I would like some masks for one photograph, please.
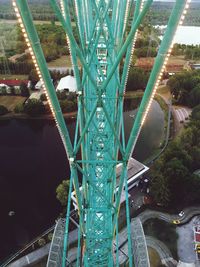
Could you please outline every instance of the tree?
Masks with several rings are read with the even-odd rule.
[[[189,105],[192,107],[194,107],[200,103],[200,83],[190,92],[189,99]]]
[[[69,186],[70,182],[69,180],[63,180],[61,184],[60,183],[56,189],[56,197],[60,202],[63,207],[66,207],[68,199]]]
[[[156,203],[160,203],[163,206],[168,206],[170,201],[170,194],[169,183],[168,178],[165,177],[161,174],[156,174],[152,179],[151,185],[150,186],[150,190],[153,197],[156,202]]]
[[[149,73],[145,72],[143,69],[139,68],[131,68],[130,71],[127,83],[127,91],[132,91],[140,89],[144,89],[146,86],[149,75]]]
[[[20,87],[21,93],[22,96],[27,97],[30,95],[29,91],[25,83],[21,83]]]
[[[41,93],[40,100],[43,101],[47,101],[47,98],[45,93],[43,93],[42,95]]]
[[[36,116],[40,116],[38,115],[44,114],[45,110],[45,108],[41,100],[33,99],[29,99],[27,103],[28,104],[25,104],[24,108],[24,112],[31,116],[35,117]]]
[[[28,78],[31,82],[33,86],[34,85],[36,84],[38,80],[38,76],[36,70],[34,69],[32,69],[29,74]]]
[[[9,112],[8,111],[8,110],[5,106],[1,105],[0,106],[0,115],[4,115]]]
[[[192,111],[191,118],[194,120],[196,120],[200,121],[200,104],[196,106]]]
[[[20,103],[19,103],[15,106],[14,111],[16,113],[23,113],[24,111],[24,105]]]

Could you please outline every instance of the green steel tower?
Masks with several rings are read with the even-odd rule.
[[[138,111],[127,143],[125,143],[123,113],[123,101],[129,69],[139,26],[151,6],[153,0],[144,1],[140,0],[133,1],[127,0],[50,0],[51,5],[65,32],[71,55],[77,86],[77,94],[78,108],[76,128],[74,140],[70,140],[69,134],[56,95],[55,89],[52,83],[47,66],[29,8],[26,0],[13,0],[13,5],[39,77],[43,85],[69,160],[71,172],[69,196],[65,229],[61,233],[60,242],[55,255],[61,255],[49,261],[48,266],[68,266],[68,233],[71,191],[73,185],[77,200],[79,219],[76,266],[120,266],[118,246],[113,247],[114,240],[118,241],[118,219],[122,189],[126,195],[126,215],[128,239],[128,266],[141,266],[135,260],[132,246],[129,211],[128,206],[127,179],[127,166],[142,126],[144,123],[172,48],[174,35],[178,26],[183,20],[190,1],[184,0],[175,1],[166,32],[160,47],[142,100]],[[116,166],[121,162],[122,168],[120,178],[116,181]]]

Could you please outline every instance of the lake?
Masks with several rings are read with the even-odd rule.
[[[1,216],[0,227],[1,244],[0,249],[0,260],[23,246],[32,239],[52,225],[62,209],[56,199],[55,190],[58,184],[64,179],[69,178],[69,165],[56,127],[54,121],[48,120],[0,120],[0,198],[0,212]],[[143,128],[134,152],[134,157],[139,160],[142,161],[149,157],[152,153],[159,145],[163,136],[164,126],[164,115],[158,103],[154,101],[149,114]],[[137,112],[134,110],[124,112],[125,122],[126,140],[130,130],[134,119],[130,116]],[[75,122],[67,122],[71,138],[74,134]],[[15,216],[9,216],[9,211],[15,211]]]
[[[174,43],[184,44],[189,45],[200,45],[200,27],[194,26],[179,26],[175,35],[174,39]],[[155,27],[157,27],[163,30],[167,27],[165,26],[160,26],[156,25]]]

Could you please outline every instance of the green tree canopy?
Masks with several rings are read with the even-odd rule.
[[[60,183],[56,189],[56,197],[59,201],[63,207],[66,207],[68,199],[69,186],[70,182],[69,180],[63,180],[61,184]]]
[[[5,106],[1,105],[0,106],[0,115],[4,115],[4,114],[8,113],[8,110]]]
[[[25,104],[24,108],[24,112],[31,116],[34,116],[32,117],[38,116],[44,114],[45,110],[45,108],[41,100],[33,99],[29,99],[27,103]]]

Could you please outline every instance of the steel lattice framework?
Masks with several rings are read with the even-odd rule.
[[[23,32],[37,71],[44,88],[70,163],[71,179],[69,197],[72,190],[72,181],[76,193],[79,215],[79,233],[77,266],[113,266],[114,262],[112,250],[114,237],[118,235],[118,217],[120,206],[120,197],[125,184],[127,214],[129,267],[133,265],[133,260],[131,244],[131,237],[126,176],[126,167],[133,150],[142,126],[145,120],[172,48],[173,38],[178,25],[182,23],[189,1],[185,0],[177,0],[169,20],[168,26],[162,42],[143,97],[132,128],[128,142],[125,144],[124,134],[123,107],[124,93],[132,54],[136,39],[138,28],[154,0],[141,1],[117,0],[61,0],[58,4],[57,0],[49,0],[66,34],[77,84],[78,113],[75,137],[71,142],[69,135],[49,73],[37,33],[35,29],[30,11],[26,0],[13,0],[13,5]],[[69,198],[65,233],[64,233],[62,266],[66,266],[69,216],[70,206],[70,198]],[[123,166],[117,191],[116,188],[116,166],[120,162]],[[79,60],[81,65],[81,71],[78,65]],[[119,262],[116,258],[116,265],[119,266]]]

